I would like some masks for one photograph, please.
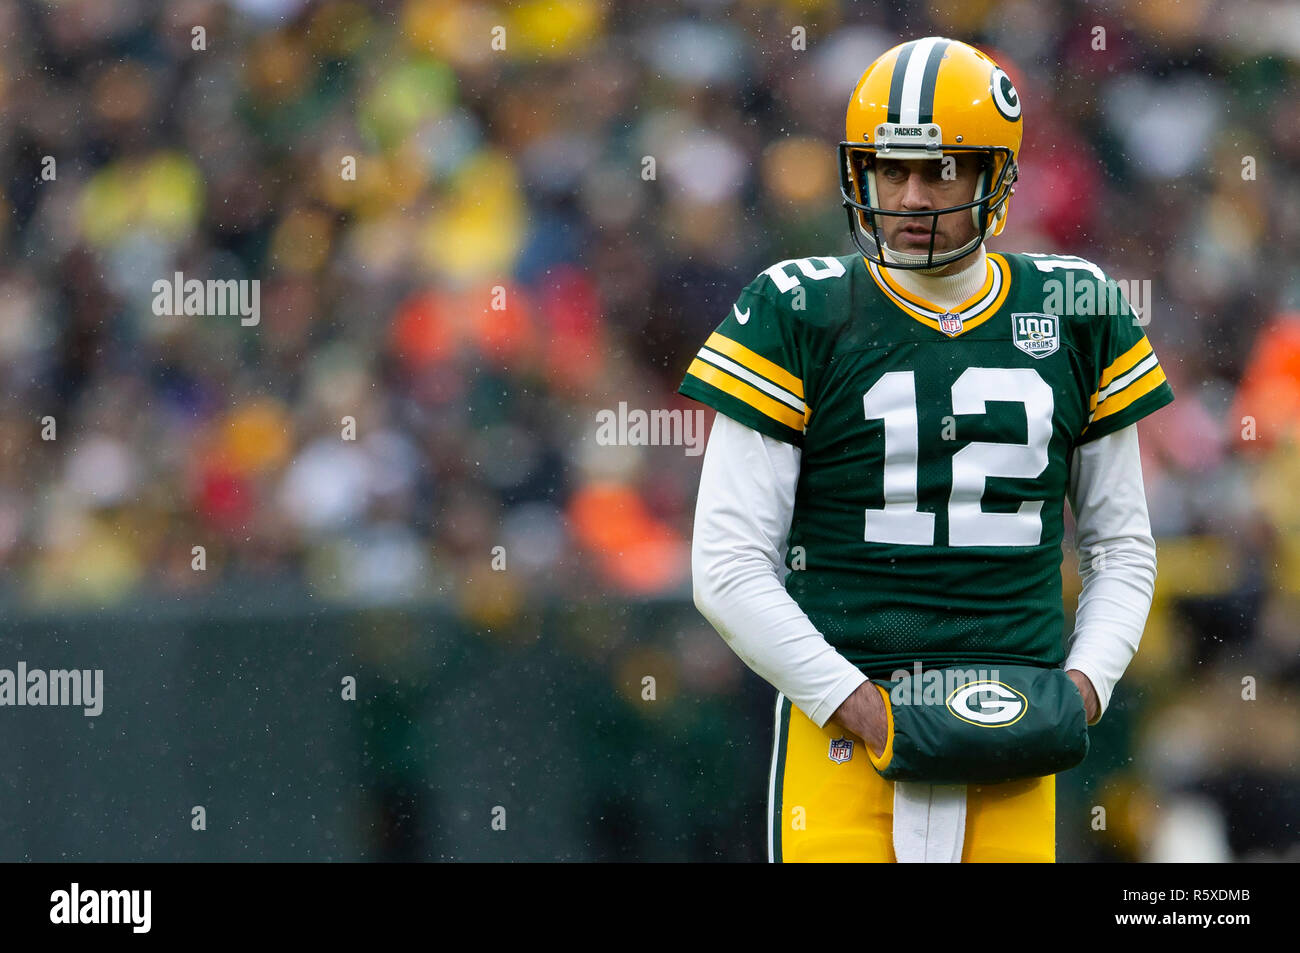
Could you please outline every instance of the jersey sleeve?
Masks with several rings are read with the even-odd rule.
[[[761,433],[801,448],[810,411],[805,401],[803,353],[795,320],[770,291],[766,275],[760,275],[743,290],[738,299],[692,360],[677,392],[703,403]]]
[[[1151,344],[1123,296],[1119,293],[1114,313],[1098,316],[1099,327],[1094,344],[1094,366],[1097,375],[1089,401],[1089,419],[1076,442],[1082,444],[1120,430],[1173,401],[1174,395]]]

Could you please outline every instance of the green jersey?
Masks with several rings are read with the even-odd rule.
[[[1138,318],[1097,265],[1072,256],[988,254],[985,286],[951,313],[910,295],[882,268],[856,255],[785,261],[768,269],[751,282],[690,365],[679,392],[801,451],[800,472],[788,541],[786,589],[830,643],[871,677],[885,677],[898,668],[983,662],[1059,666],[1064,656],[1061,578],[1063,512],[1074,448],[1127,426],[1174,399]]]

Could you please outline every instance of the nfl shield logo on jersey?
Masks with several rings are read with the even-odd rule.
[[[939,329],[944,333],[950,336],[954,336],[962,330],[963,322],[962,317],[957,314],[949,312],[942,315],[939,319]]]
[[[1013,326],[1013,342],[1020,349],[1035,358],[1042,358],[1056,352],[1059,347],[1059,318],[1053,315],[1038,313],[1013,313],[1011,317]]]
[[[853,740],[841,737],[830,742],[828,755],[830,760],[838,764],[846,762],[851,759],[853,750]]]

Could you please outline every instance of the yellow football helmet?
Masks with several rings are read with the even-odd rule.
[[[1000,233],[1005,225],[1009,199],[1018,176],[1018,156],[1022,140],[1021,101],[1009,77],[990,57],[967,44],[942,37],[929,37],[902,44],[883,54],[866,70],[851,96],[846,117],[846,139],[839,146],[841,190],[853,240],[866,258],[883,266],[906,269],[936,269],[969,255],[987,238]],[[946,153],[975,152],[982,155],[982,167],[972,202],[933,210],[896,211],[880,208],[874,169],[875,157],[941,160]],[[932,217],[930,246],[926,254],[910,254],[888,247],[878,229],[881,215]],[[976,236],[962,247],[934,256],[934,241],[939,215],[970,208]]]

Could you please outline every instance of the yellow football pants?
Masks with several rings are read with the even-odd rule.
[[[894,785],[880,776],[870,762],[864,742],[854,737],[850,746],[831,743],[847,736],[833,721],[821,729],[780,693],[776,705],[776,731],[769,791],[769,860],[776,862],[895,862],[892,833]],[[1055,775],[994,785],[968,785],[963,862],[1055,862]]]

